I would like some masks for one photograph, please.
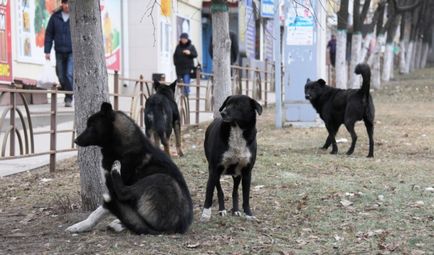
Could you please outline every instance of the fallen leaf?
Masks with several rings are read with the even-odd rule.
[[[341,206],[347,207],[352,205],[354,203],[348,200],[344,199],[339,202],[343,205]]]
[[[188,243],[186,246],[186,247],[192,249],[197,248],[201,245],[200,244],[199,242],[195,243]]]

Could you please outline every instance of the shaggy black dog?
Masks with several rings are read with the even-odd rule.
[[[109,103],[103,103],[100,111],[94,114],[88,119],[86,128],[76,139],[76,144],[80,146],[99,146],[103,157],[102,165],[105,170],[105,180],[109,194],[103,194],[104,204],[94,211],[87,219],[68,228],[69,232],[81,232],[89,230],[110,213],[114,214],[121,222],[112,222],[112,228],[120,230],[125,226],[132,231],[138,234],[185,233],[191,224],[193,219],[192,202],[189,190],[181,172],[168,156],[161,150],[152,145],[132,119],[122,112],[113,110]]]
[[[355,69],[355,74],[361,74],[363,78],[363,82],[360,89],[338,89],[327,86],[325,81],[321,79],[314,81],[307,80],[305,87],[305,98],[310,101],[313,106],[324,122],[329,134],[325,143],[322,148],[327,149],[332,144],[332,149],[331,154],[337,154],[338,150],[336,143],[335,136],[341,124],[344,124],[351,136],[352,140],[351,145],[346,155],[351,155],[354,151],[357,138],[354,128],[356,121],[363,120],[366,127],[369,139],[369,150],[368,157],[374,157],[374,139],[373,141],[374,126],[375,110],[372,98],[370,94],[370,84],[371,72],[369,66],[365,64],[358,64]]]

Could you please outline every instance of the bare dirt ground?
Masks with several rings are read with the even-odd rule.
[[[350,143],[339,144],[339,156],[318,149],[326,139],[326,128],[313,128],[301,129],[288,127],[277,131],[273,126],[273,109],[268,109],[259,119],[258,156],[253,175],[251,202],[258,221],[254,222],[233,216],[219,217],[215,206],[210,223],[202,223],[198,221],[203,202],[207,177],[207,166],[202,147],[205,126],[191,129],[184,136],[185,158],[174,158],[186,177],[194,202],[195,221],[186,235],[138,236],[128,232],[114,233],[105,228],[109,220],[99,224],[92,232],[77,235],[65,232],[65,227],[84,219],[88,214],[80,211],[79,172],[75,159],[59,162],[56,174],[50,174],[47,167],[13,176],[0,179],[0,254],[283,254],[434,254],[434,137],[434,69],[425,69],[391,82],[373,94],[376,107],[375,144],[375,159],[367,159],[367,137],[363,124],[359,123],[356,130],[359,136],[355,154],[351,157],[344,155]],[[225,191],[227,208],[231,208],[231,178],[223,178],[223,184]],[[343,127],[337,138],[351,139]]]

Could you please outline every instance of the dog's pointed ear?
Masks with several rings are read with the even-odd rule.
[[[219,113],[220,112],[225,108],[228,101],[232,96],[228,96],[223,103],[219,109]]]
[[[325,80],[321,79],[318,79],[317,84],[318,82],[321,86],[325,86],[326,84]]]
[[[310,78],[307,78],[306,84],[307,83],[311,82]]]
[[[251,99],[252,104],[255,110],[257,111],[258,115],[261,115],[263,110],[262,106],[255,100],[253,99]]]
[[[100,111],[104,113],[109,113],[113,111],[112,105],[111,104],[107,102],[103,102],[101,105],[101,107]]]
[[[153,87],[156,92],[157,90],[161,84],[159,82],[157,79],[154,79],[153,83]]]
[[[171,91],[175,91],[177,83],[177,80],[176,80],[170,84],[170,88],[173,90]]]

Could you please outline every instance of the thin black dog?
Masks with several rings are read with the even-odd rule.
[[[152,145],[132,119],[120,111],[113,111],[110,103],[103,103],[100,111],[91,116],[88,120],[86,129],[76,138],[76,144],[83,147],[95,145],[101,147],[102,157],[102,165],[105,170],[105,183],[109,192],[108,194],[103,194],[104,202],[102,206],[98,207],[87,219],[68,228],[67,231],[74,232],[81,232],[89,230],[110,213],[114,214],[119,220],[114,222],[110,225],[116,230],[122,230],[124,226],[138,234],[185,233],[191,224],[193,219],[192,202],[189,190],[181,172],[168,156],[161,150]]]
[[[181,137],[180,116],[177,104],[174,97],[176,86],[176,81],[169,86],[160,83],[156,80],[154,80],[154,88],[157,92],[146,100],[144,113],[145,115],[145,120],[146,134],[150,140],[154,139],[154,145],[159,148],[161,142],[163,144],[165,152],[170,156],[169,142],[173,128],[175,136],[177,152],[179,156],[184,156],[181,147]]]
[[[201,221],[208,221],[211,217],[211,210],[214,188],[217,188],[220,215],[225,216],[226,212],[224,204],[224,196],[220,182],[220,176],[224,174],[232,176],[234,183],[232,195],[233,203],[232,213],[239,216],[241,215],[238,204],[238,187],[242,181],[243,203],[243,209],[247,218],[254,218],[249,203],[250,188],[252,169],[255,163],[257,147],[256,136],[256,113],[261,114],[263,109],[260,104],[254,100],[246,96],[229,96],[224,102],[219,110],[221,114],[221,118],[217,118],[207,127],[204,145],[206,157],[209,165],[209,174],[206,191],[206,196]]]
[[[305,87],[305,98],[309,100],[324,122],[329,134],[323,147],[321,148],[326,149],[332,144],[332,149],[331,154],[337,154],[338,150],[336,143],[335,137],[341,124],[344,124],[351,136],[352,140],[351,145],[346,155],[351,155],[354,151],[357,138],[354,128],[356,121],[363,120],[366,127],[369,139],[369,150],[368,157],[374,157],[374,142],[373,138],[374,128],[375,109],[370,91],[370,84],[371,72],[369,66],[365,64],[358,64],[355,69],[355,74],[361,74],[363,78],[363,82],[360,89],[338,89],[327,86],[325,81],[321,79],[314,81],[307,80]]]

